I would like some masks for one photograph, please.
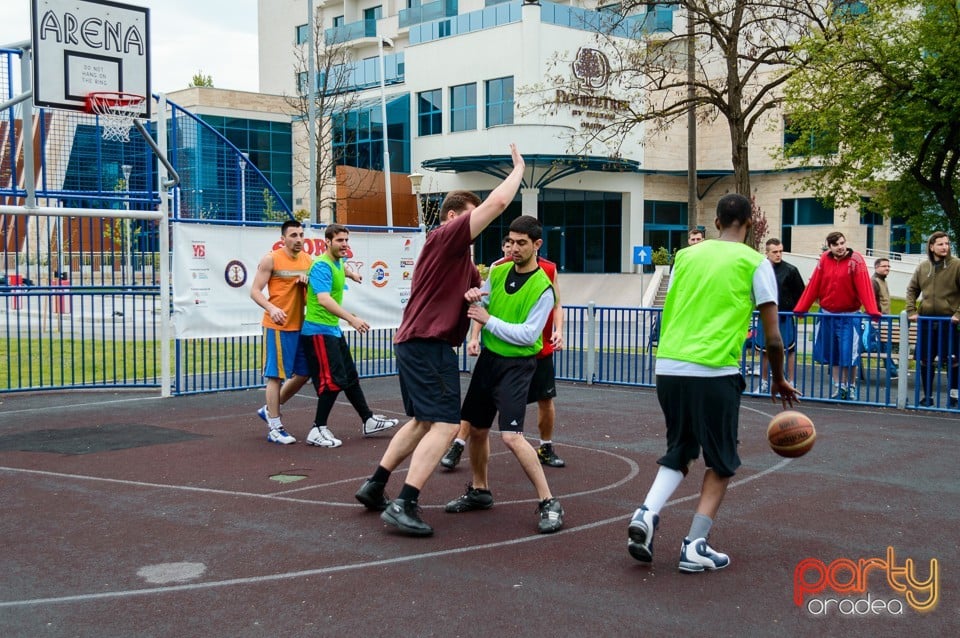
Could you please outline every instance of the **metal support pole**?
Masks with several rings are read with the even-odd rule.
[[[314,8],[314,0],[308,0],[308,25],[309,33],[308,48],[308,85],[307,89],[308,109],[308,143],[309,165],[309,206],[310,220],[320,224],[319,211],[317,210],[318,200],[316,191],[317,183],[317,153],[316,130],[316,95],[317,81],[315,53],[317,44],[316,37],[316,16]]]
[[[385,43],[393,48],[393,41],[381,35],[378,39],[378,48],[380,73],[381,105],[383,144],[383,169],[385,181],[386,213],[386,223],[388,227],[393,227],[392,192],[389,148],[385,88],[385,67],[383,47]]]

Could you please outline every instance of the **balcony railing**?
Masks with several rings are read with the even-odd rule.
[[[432,21],[457,15],[458,11],[458,0],[440,0],[417,7],[413,7],[401,10],[398,15],[398,23],[401,28]]]
[[[377,20],[363,20],[326,29],[325,34],[325,43],[329,45],[343,43],[365,37],[376,37],[377,33]]]

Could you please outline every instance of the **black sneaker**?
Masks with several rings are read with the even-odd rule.
[[[932,407],[936,404],[933,399],[928,397],[924,397],[919,401],[918,405],[924,407]]]
[[[948,406],[947,404],[948,409],[957,409],[960,405],[960,400],[959,402],[957,398],[952,398],[952,397],[948,399]]]
[[[544,443],[538,449],[538,457],[542,465],[559,468],[565,466],[565,461],[557,456],[553,449],[552,443]]]
[[[419,517],[420,509],[416,501],[396,499],[391,501],[381,515],[381,520],[396,527],[402,533],[414,536],[430,536],[435,531]]]
[[[448,469],[454,469],[458,464],[461,458],[461,456],[464,450],[464,446],[456,441],[454,441],[446,453],[440,461],[440,465]]]
[[[538,531],[543,534],[556,532],[561,529],[563,522],[562,518],[564,513],[563,509],[558,499],[554,498],[546,499],[539,503],[537,511],[539,518],[538,527]]]
[[[494,503],[491,492],[488,490],[475,489],[472,485],[468,484],[465,493],[445,506],[445,512],[450,513],[461,513],[470,511],[490,509]]]
[[[385,484],[373,481],[368,479],[355,494],[355,498],[368,509],[374,511],[382,511],[386,509],[389,503],[385,493]]]

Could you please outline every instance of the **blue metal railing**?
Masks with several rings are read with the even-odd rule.
[[[363,20],[330,28],[325,30],[325,42],[327,45],[338,44],[366,37],[376,37],[377,33],[377,20]]]

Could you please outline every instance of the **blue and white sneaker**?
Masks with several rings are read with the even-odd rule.
[[[628,551],[632,557],[641,562],[651,563],[653,555],[653,538],[659,522],[659,516],[649,510],[644,505],[636,510],[628,527]]]
[[[685,538],[682,545],[678,571],[686,573],[698,573],[707,570],[717,570],[727,567],[730,563],[729,557],[725,554],[716,551],[709,546],[705,538],[700,538],[693,540]]]
[[[264,421],[265,423],[269,423],[268,416],[268,410],[266,404],[256,411],[258,417]]]
[[[296,443],[296,439],[291,435],[282,427],[270,429],[267,436],[267,440],[273,443],[285,445]]]

